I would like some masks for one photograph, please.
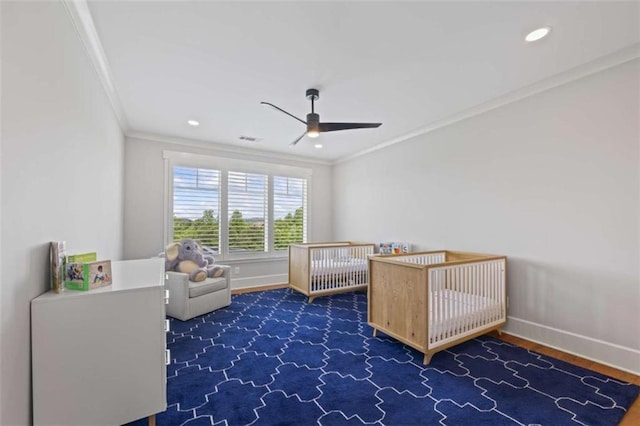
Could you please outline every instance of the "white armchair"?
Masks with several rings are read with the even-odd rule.
[[[230,266],[224,265],[216,265],[223,269],[223,275],[217,278],[208,278],[200,282],[191,282],[188,278],[188,274],[176,272],[166,272],[165,288],[169,290],[169,301],[166,311],[167,315],[180,320],[185,321],[223,307],[229,306],[231,302],[231,289],[230,285],[231,271]]]

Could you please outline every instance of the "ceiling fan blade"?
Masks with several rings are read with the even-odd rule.
[[[382,123],[319,123],[318,128],[319,126],[319,132],[327,132],[344,130],[366,128],[375,128],[379,127]]]
[[[266,102],[260,102],[260,104],[268,106],[273,108],[297,120],[306,125],[307,123],[303,120],[278,107],[276,105]]]
[[[304,133],[291,143],[290,144],[291,147],[295,146],[307,133],[306,130]]]

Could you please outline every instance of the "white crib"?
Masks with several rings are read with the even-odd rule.
[[[499,330],[506,322],[507,297],[506,288],[506,256],[445,251],[372,256],[369,261],[370,279],[368,298],[368,322],[374,329],[374,337],[380,331],[424,353],[424,364],[428,364],[435,353],[493,330]]]
[[[367,288],[369,280],[368,267],[368,256],[374,254],[374,244],[370,243],[347,242],[341,242],[294,244],[289,246],[289,284],[291,288],[308,296],[310,303],[318,296],[358,290]]]

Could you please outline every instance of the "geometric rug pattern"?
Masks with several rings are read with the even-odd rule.
[[[424,366],[422,354],[381,333],[375,338],[367,322],[367,302],[365,293],[348,293],[317,298],[310,305],[303,295],[280,289],[233,296],[229,307],[183,322],[172,319],[167,339],[172,361],[167,370],[167,411],[156,415],[157,425],[440,425],[616,425],[640,391],[639,387],[488,337],[480,337],[434,355],[429,366]],[[132,424],[145,424],[145,419]]]

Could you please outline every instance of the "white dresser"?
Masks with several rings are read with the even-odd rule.
[[[33,418],[35,425],[119,425],[166,410],[166,355],[164,266],[164,258],[112,262],[113,285],[85,292],[66,290],[59,295],[51,291],[31,301],[32,344]]]

